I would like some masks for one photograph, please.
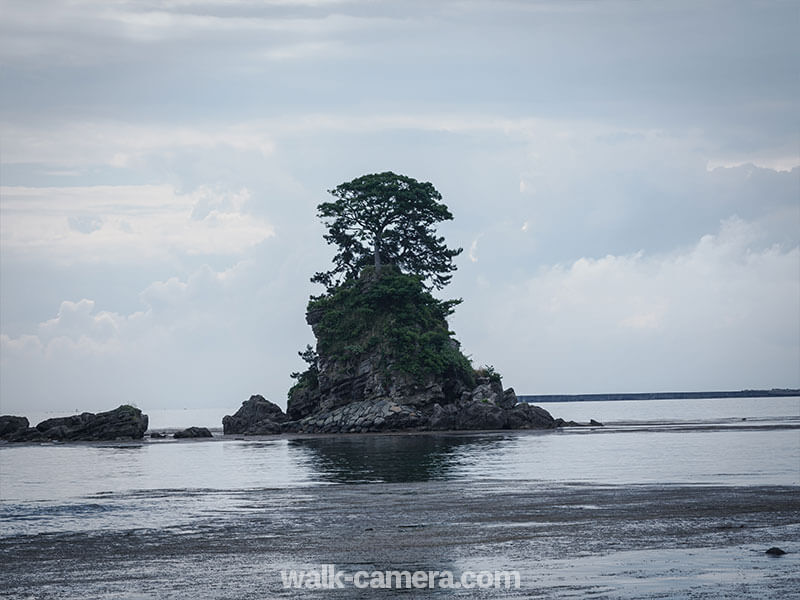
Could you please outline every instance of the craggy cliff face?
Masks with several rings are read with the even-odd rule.
[[[546,411],[524,404],[518,405],[513,390],[503,390],[499,376],[482,377],[474,371],[449,331],[446,318],[454,304],[434,299],[415,278],[387,268],[379,274],[368,270],[356,281],[308,304],[307,320],[317,339],[316,358],[289,393],[287,412],[289,420],[298,431],[345,432],[414,429],[488,429],[554,427],[554,421]]]

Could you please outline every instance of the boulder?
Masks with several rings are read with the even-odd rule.
[[[316,409],[320,399],[318,391],[305,388],[298,388],[291,396],[290,400],[287,404],[287,415],[290,420],[299,420],[311,414]]]
[[[319,411],[299,421],[291,423],[291,430],[306,433],[345,433],[412,430],[423,428],[426,421],[425,415],[416,407],[398,404],[389,399],[385,398],[374,402],[369,400],[351,403],[328,411]]]
[[[263,396],[253,395],[246,401],[242,405],[234,415],[226,415],[222,421],[224,434],[248,434],[253,435],[281,433],[281,424],[287,422],[289,419],[279,406],[267,400]]]
[[[781,556],[786,554],[786,552],[780,548],[778,547],[772,547],[765,551],[766,554],[772,556]]]
[[[174,433],[173,437],[178,439],[185,438],[209,438],[213,437],[213,436],[209,429],[204,427],[191,427]]]
[[[0,415],[0,439],[5,439],[19,432],[27,430],[30,425],[28,419],[24,417],[9,415]]]
[[[538,406],[523,402],[516,405],[507,412],[508,428],[513,429],[551,429],[556,427],[556,420],[552,417],[548,411]]]
[[[470,396],[471,400],[497,405],[502,404],[504,399],[504,394],[501,383],[499,379],[493,381],[487,378],[479,378],[476,387],[471,391]]]
[[[44,434],[34,427],[29,427],[9,434],[3,438],[10,442],[44,442],[49,440]]]
[[[95,414],[91,413],[48,419],[39,423],[36,427],[20,431],[10,437],[8,441],[34,441],[47,440],[70,441],[93,441],[131,439],[141,439],[148,427],[148,417],[142,413],[140,409],[128,405],[124,405],[110,411]]]
[[[427,425],[428,429],[436,431],[444,431],[456,429],[456,414],[458,410],[454,404],[447,404],[443,406],[437,403],[433,407],[431,414],[429,415]]]
[[[471,400],[458,404],[455,416],[455,429],[462,430],[488,430],[505,429],[507,422],[506,411],[502,408],[493,403],[490,399],[485,398],[480,400]]]
[[[85,412],[78,415],[72,415],[65,417],[59,417],[47,419],[36,425],[36,429],[45,434],[48,438],[60,440],[68,438],[71,432],[76,432],[91,421],[95,416],[93,413]]]
[[[503,396],[496,401],[497,405],[507,410],[513,409],[518,403],[517,397],[513,388],[508,388],[503,392]]]

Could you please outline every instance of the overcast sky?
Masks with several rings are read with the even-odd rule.
[[[313,273],[327,268],[334,251],[325,245],[314,207],[330,198],[325,191],[363,174],[390,170],[434,183],[456,218],[441,229],[450,245],[464,247],[453,282],[440,295],[464,298],[450,325],[476,365],[492,364],[520,394],[740,389],[800,386],[800,119],[798,115],[800,6],[796,1],[565,1],[171,0],[0,0],[0,183],[1,335],[0,412],[23,414],[38,411],[105,410],[127,402],[145,408],[236,407],[251,394],[259,393],[284,406],[291,372],[304,366],[296,353],[314,340],[303,316]]]

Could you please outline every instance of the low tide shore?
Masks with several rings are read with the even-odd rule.
[[[419,482],[321,485],[304,488],[241,490],[235,502],[184,521],[177,511],[174,526],[150,528],[146,522],[132,528],[0,537],[0,596],[12,598],[167,598],[374,597],[376,590],[284,590],[279,570],[333,564],[340,570],[519,570],[522,579],[519,590],[380,590],[382,596],[566,598],[672,598],[689,597],[736,598],[795,597],[800,585],[800,489],[793,486],[766,486],[606,485],[429,481]],[[170,503],[172,495],[214,495],[214,490],[141,491],[143,501]],[[763,552],[776,544],[789,553],[772,558]]]

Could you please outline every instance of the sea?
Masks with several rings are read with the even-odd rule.
[[[713,490],[787,490],[796,492],[796,512],[780,516],[788,525],[779,535],[796,567],[800,544],[800,397],[768,397],[615,401],[552,402],[541,405],[555,417],[582,422],[594,419],[604,426],[567,428],[554,431],[262,437],[222,436],[220,426],[224,410],[149,411],[151,429],[167,431],[190,426],[215,427],[212,440],[147,439],[137,442],[0,444],[0,549],[0,559],[9,561],[10,581],[0,574],[0,596],[17,597],[145,598],[178,597],[180,569],[148,593],[121,587],[98,588],[98,576],[84,585],[79,577],[61,589],[56,579],[43,580],[32,572],[37,560],[44,560],[42,540],[81,539],[135,532],[172,531],[179,535],[209,521],[232,522],[251,510],[243,499],[275,495],[275,502],[337,494],[387,493],[386,489],[433,489],[452,495],[456,504],[465,489],[484,489],[489,496],[506,502],[505,490],[571,489],[592,490],[682,489]],[[605,594],[592,595],[590,582],[573,592],[552,597],[671,597],[669,583],[639,596],[636,580],[629,575],[605,579]],[[690,590],[700,589],[706,597],[716,597],[708,584],[723,566],[688,576],[676,597],[695,597]],[[26,571],[10,558],[21,551],[28,552],[32,571],[22,593],[20,579]],[[736,572],[743,585],[760,567],[742,563]],[[648,564],[637,566],[641,583],[657,573]],[[683,565],[672,548],[664,549],[660,559]],[[284,562],[300,558],[284,547],[280,550]],[[350,509],[346,502],[331,519],[343,519]],[[493,563],[502,562],[503,551],[492,548]],[[758,597],[758,586],[748,591],[741,597]],[[589,553],[590,557],[607,556],[602,549]],[[482,526],[491,527],[492,516]],[[487,593],[484,597],[509,597]]]

